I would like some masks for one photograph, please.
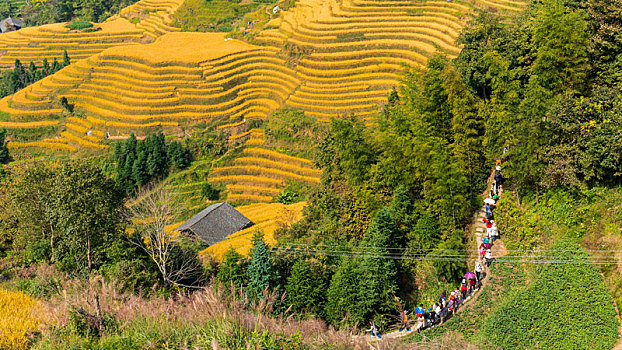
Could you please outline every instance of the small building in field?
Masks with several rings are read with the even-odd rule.
[[[175,229],[175,231],[190,233],[191,231],[210,246],[223,240],[229,235],[253,225],[252,221],[247,218],[233,207],[227,203],[216,203],[208,207]]]
[[[21,20],[12,18],[9,15],[9,17],[1,21],[0,22],[0,31],[3,33],[18,30],[22,28],[23,27],[23,23]]]

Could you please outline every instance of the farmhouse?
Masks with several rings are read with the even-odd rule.
[[[184,232],[192,232],[208,244],[212,245],[221,241],[231,234],[253,225],[253,222],[227,203],[217,203],[208,207],[175,229],[175,231]]]
[[[1,21],[0,22],[0,30],[2,33],[7,32],[18,30],[22,28],[23,27],[23,23],[22,21],[18,19],[14,19],[9,16],[9,17]]]

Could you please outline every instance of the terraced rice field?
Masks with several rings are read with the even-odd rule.
[[[247,255],[251,246],[251,242],[254,232],[261,231],[264,235],[264,241],[270,245],[275,245],[276,241],[274,234],[275,230],[281,226],[293,223],[302,219],[302,211],[306,205],[306,202],[301,202],[290,205],[286,205],[278,203],[269,203],[271,204],[259,203],[237,207],[240,212],[256,224],[255,225],[231,235],[224,240],[209,247],[200,253],[202,255],[209,254],[220,260],[232,246],[239,254]]]
[[[272,150],[264,145],[263,131],[256,129],[243,134],[246,139],[241,155],[235,159],[231,165],[213,168],[210,174],[209,181],[215,183],[226,184],[227,200],[238,202],[270,202],[285,188],[288,182],[293,181],[312,185],[320,182],[321,170],[315,168],[310,160],[291,156]]]
[[[254,38],[254,44],[228,39],[222,33],[181,33],[170,25],[171,15],[183,0],[141,0],[99,26],[102,30],[91,33],[72,33],[61,24],[29,28],[0,36],[0,65],[10,65],[17,57],[25,62],[58,57],[66,48],[74,63],[58,72],[0,101],[0,112],[10,113],[14,119],[0,122],[0,127],[28,128],[59,125],[59,136],[31,142],[9,143],[13,149],[35,147],[67,152],[85,149],[96,151],[108,147],[103,141],[108,133],[148,132],[152,128],[164,128],[165,132],[179,134],[189,126],[202,121],[220,121],[222,130],[230,132],[230,142],[245,143],[242,155],[231,164],[212,169],[208,181],[226,186],[228,200],[240,202],[271,202],[290,181],[312,184],[319,182],[320,172],[307,160],[284,155],[266,148],[261,130],[247,130],[246,120],[265,117],[286,104],[322,121],[348,114],[359,116],[369,125],[373,125],[374,117],[385,103],[389,91],[400,82],[401,72],[408,66],[422,66],[431,55],[441,52],[452,58],[460,52],[455,40],[474,6],[506,13],[520,11],[527,3],[521,0],[298,0],[294,6],[274,17]],[[54,117],[63,111],[59,102],[62,96],[86,117],[79,120],[60,120]],[[196,199],[193,203],[204,203],[196,195],[205,178],[181,192]],[[37,122],[27,122],[34,115]]]
[[[88,32],[73,31],[65,27],[65,23],[60,23],[24,28],[20,30],[0,35],[0,67],[11,67],[17,58],[26,65],[31,61],[40,66],[45,57],[51,63],[54,58],[62,61],[63,50],[66,50],[71,59],[75,61],[93,56],[109,48],[121,45],[136,44],[147,42],[162,34],[179,30],[168,25],[171,21],[170,17],[184,0],[142,0],[124,9],[117,15],[112,17],[103,23],[93,25],[99,30]],[[130,20],[138,22],[133,24]]]
[[[385,102],[388,91],[399,83],[400,75],[406,65],[422,66],[430,55],[439,52],[454,56],[461,50],[454,42],[474,4],[465,1],[419,0],[300,0],[291,8],[269,22],[266,29],[259,32],[255,40],[264,46],[251,45],[237,40],[225,40],[224,34],[174,33],[179,30],[169,26],[171,15],[184,0],[141,0],[99,26],[101,31],[87,33],[70,31],[61,24],[27,28],[16,32],[0,35],[0,49],[6,51],[0,58],[0,64],[11,65],[15,59],[39,62],[44,58],[58,57],[65,48],[76,63],[0,102],[0,110],[19,117],[53,115],[62,112],[58,100],[63,95],[105,131],[109,127],[135,129],[159,126],[175,126],[218,118],[231,121],[228,126],[237,127],[247,118],[262,118],[284,105],[293,106],[321,120],[352,113],[369,121]],[[517,12],[525,4],[520,0],[477,0],[475,5]],[[304,53],[293,62],[289,55],[292,48]],[[153,44],[143,43],[157,37]]]

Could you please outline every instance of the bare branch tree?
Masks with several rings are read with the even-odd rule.
[[[195,254],[184,254],[180,246],[181,240],[181,233],[172,231],[173,227],[170,227],[175,221],[179,213],[178,203],[173,193],[162,186],[158,188],[142,188],[135,197],[140,198],[130,209],[135,230],[132,236],[132,242],[144,250],[156,265],[160,273],[165,287],[172,285],[192,287],[181,283],[202,275],[202,267]]]

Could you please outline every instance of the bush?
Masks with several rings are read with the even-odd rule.
[[[82,30],[93,27],[93,24],[87,21],[77,20],[74,21],[65,25],[65,27],[71,30]]]
[[[556,244],[552,256],[546,258],[552,260],[573,259],[574,263],[549,264],[538,266],[539,274],[536,279],[493,313],[488,319],[482,331],[495,346],[504,349],[532,349],[536,348],[559,349],[611,349],[618,338],[618,324],[613,303],[599,273],[595,267],[587,263],[587,255],[578,244],[570,240],[564,240]]]
[[[209,200],[218,200],[220,197],[220,190],[216,188],[211,184],[207,182],[205,183],[204,183],[201,189],[201,193],[203,197]]]

